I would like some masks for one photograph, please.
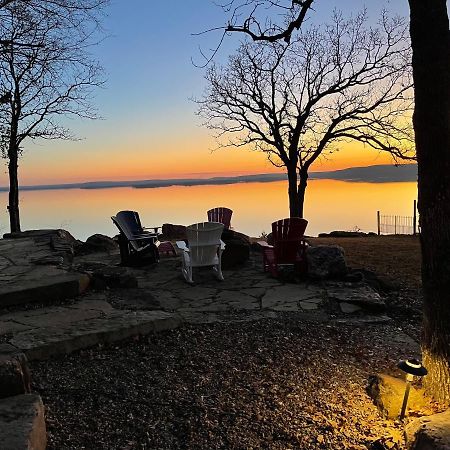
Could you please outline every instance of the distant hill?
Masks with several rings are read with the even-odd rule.
[[[316,179],[329,179],[359,182],[381,183],[386,182],[398,182],[417,181],[417,164],[406,164],[397,166],[391,165],[376,165],[364,167],[356,167],[333,171],[325,172],[319,172],[311,173],[310,177]]]
[[[149,188],[176,186],[217,185],[256,182],[272,182],[286,179],[286,174],[280,173],[270,173],[268,174],[262,174],[227,177],[216,177],[204,179],[192,178],[183,179],[147,180],[113,181],[103,181],[65,184],[21,186],[20,190],[45,190],[68,189],[102,189],[120,187]],[[313,172],[309,175],[311,179],[330,179],[346,181],[379,183],[386,182],[392,182],[417,181],[417,164],[395,166],[391,165],[376,165],[365,167],[356,167],[333,171],[323,172]],[[0,191],[7,191],[8,187],[0,187]]]

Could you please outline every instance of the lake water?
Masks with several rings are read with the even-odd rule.
[[[269,232],[271,222],[288,216],[287,185],[285,181],[266,183],[247,183],[226,185],[154,188],[148,189],[122,188],[87,190],[78,189],[37,191],[25,191],[21,193],[20,205],[22,229],[64,228],[83,241],[92,234],[98,233],[114,236],[117,232],[109,217],[120,210],[138,210],[143,226],[159,226],[165,223],[170,223],[187,225],[206,220],[206,211],[212,207],[225,206],[233,210],[232,225],[234,229],[252,236],[260,236],[262,232]],[[356,227],[364,231],[376,231],[376,211],[381,210],[382,214],[413,216],[413,202],[417,197],[417,185],[413,182],[385,183],[359,183],[330,180],[310,180],[307,189],[305,211],[305,217],[309,221],[307,234],[312,236],[333,230],[350,230]],[[7,192],[0,192],[0,199],[3,212],[0,217],[0,234],[10,230],[6,211]]]

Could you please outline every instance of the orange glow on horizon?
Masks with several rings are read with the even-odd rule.
[[[88,150],[86,143],[66,143],[67,149],[51,149],[34,148],[26,153],[19,163],[19,179],[21,185],[70,183],[93,181],[109,181],[173,178],[204,178],[216,176],[232,176],[263,173],[278,173],[284,170],[272,165],[263,153],[241,148],[229,148],[213,151],[209,150],[213,145],[210,137],[200,136],[190,137],[184,141],[177,139],[169,141],[148,143],[132,142],[124,149],[121,142],[106,148],[102,146]],[[351,167],[381,164],[392,164],[390,154],[377,152],[369,148],[364,148],[359,144],[350,143],[337,152],[316,161],[311,168],[310,172],[336,170]],[[8,185],[6,165],[0,176],[0,185]]]

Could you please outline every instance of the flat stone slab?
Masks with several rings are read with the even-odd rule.
[[[366,315],[362,316],[334,320],[334,322],[340,324],[344,324],[356,326],[364,326],[374,324],[386,324],[392,322],[393,319],[391,317],[384,315]]]
[[[222,304],[228,306],[228,309],[237,310],[260,310],[260,301],[256,298],[243,292],[239,291],[230,291],[226,290],[219,293],[216,298],[217,303]]]
[[[279,307],[280,305],[284,305],[292,303],[298,304],[299,302],[314,298],[320,297],[322,290],[314,287],[311,288],[304,285],[290,284],[270,288],[262,298],[261,305],[263,309],[271,309]]]
[[[327,289],[328,298],[339,302],[343,302],[357,305],[364,309],[377,312],[384,311],[385,307],[385,304],[380,295],[368,286],[364,285],[363,286],[351,287],[346,287]]]
[[[2,450],[24,450],[28,449],[37,450],[45,450],[47,441],[44,413],[44,407],[40,396],[33,394],[25,394],[7,398],[0,400],[0,429],[1,443],[0,445]]]
[[[317,310],[318,308],[318,307],[317,303],[313,302],[304,301],[300,302],[300,306],[303,310],[308,311]]]
[[[197,286],[191,286],[185,283],[185,289],[180,290],[173,292],[183,301],[206,299],[211,298],[215,296],[217,292],[217,289],[207,287]]]
[[[13,321],[1,321],[0,319],[0,336],[3,335],[7,334],[14,333],[31,329],[32,327],[24,325],[20,323]]]
[[[339,305],[340,308],[343,313],[347,314],[351,314],[360,311],[362,308],[360,306],[350,303],[345,302],[341,302]]]
[[[29,360],[39,360],[60,354],[67,354],[77,350],[94,346],[100,343],[109,343],[125,339],[132,336],[148,334],[177,327],[181,324],[180,316],[162,311],[138,311],[116,310],[103,317],[63,324],[56,327],[51,326],[17,333],[11,340],[10,344],[23,351]]]
[[[9,283],[2,283],[0,290],[0,307],[16,305],[32,302],[44,302],[61,299],[69,298],[73,298],[84,292],[89,285],[89,278],[87,275],[78,273],[69,273],[53,267],[40,267],[30,268],[26,271],[18,273],[16,277]],[[23,269],[17,268],[18,272]]]

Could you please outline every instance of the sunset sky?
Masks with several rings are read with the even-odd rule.
[[[194,113],[196,106],[189,98],[200,96],[205,86],[203,69],[197,67],[191,62],[202,63],[201,50],[207,53],[217,45],[221,33],[210,32],[198,37],[192,34],[223,25],[227,16],[210,0],[177,0],[169,1],[129,0],[113,0],[104,23],[109,37],[93,50],[106,71],[107,84],[96,94],[95,103],[103,120],[91,121],[69,120],[69,125],[82,140],[71,142],[54,142],[24,143],[24,155],[19,166],[19,178],[22,185],[102,180],[125,180],[153,178],[196,177],[272,172],[277,170],[267,162],[263,154],[241,149],[224,149],[212,152],[215,144],[208,131],[200,126],[200,120]],[[388,163],[391,159],[372,150],[358,148],[354,145],[347,145],[331,159],[317,163],[312,169],[317,171],[364,165]],[[313,17],[316,22],[325,20],[331,9],[329,5],[338,5],[345,13],[357,11],[364,5],[360,0],[319,0]],[[215,59],[222,62],[237,44],[240,36],[235,35],[226,39]],[[385,3],[390,12],[406,15],[409,9],[406,0],[393,0]],[[370,17],[376,20],[379,2],[370,1],[368,5]],[[8,185],[5,162],[0,173],[0,186]]]

